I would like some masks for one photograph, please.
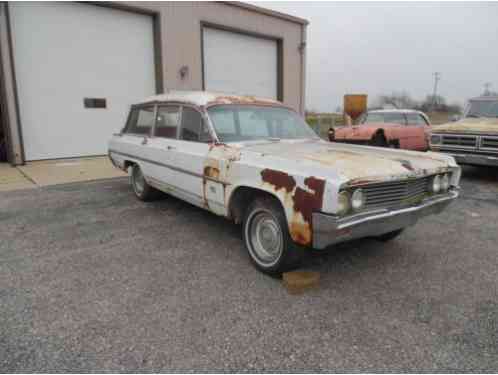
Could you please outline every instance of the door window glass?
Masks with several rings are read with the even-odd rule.
[[[184,107],[182,113],[181,139],[184,140],[198,142],[210,142],[211,140],[210,134],[207,127],[204,122],[201,114],[197,111],[193,109],[188,107]]]
[[[385,113],[384,116],[384,122],[387,123],[391,123],[405,125],[406,123],[406,121],[404,116],[402,113],[398,113],[392,112],[394,113]]]
[[[158,106],[157,119],[154,135],[157,137],[170,138],[176,139],[179,124],[180,112],[179,106]]]
[[[146,107],[144,108],[140,108],[132,109],[126,130],[126,133],[137,134],[149,135],[154,121],[154,107]]]
[[[417,113],[407,113],[406,116],[408,124],[409,125],[428,125],[424,118],[419,114]]]

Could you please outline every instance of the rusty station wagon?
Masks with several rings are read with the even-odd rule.
[[[152,199],[161,190],[242,225],[243,238],[251,260],[263,272],[278,273],[296,266],[307,248],[323,249],[331,245],[358,238],[373,237],[386,241],[398,236],[403,229],[415,223],[424,216],[440,212],[458,196],[460,169],[451,156],[327,142],[319,138],[296,112],[279,102],[268,99],[203,92],[171,92],[149,98],[131,107],[126,126],[120,134],[114,135],[109,144],[109,156],[114,165],[128,172],[134,192],[140,200]]]
[[[430,146],[432,150],[447,153],[451,155],[461,164],[491,166],[498,167],[498,96],[484,96],[471,99],[465,111],[464,117],[458,121],[434,127],[430,139]]]

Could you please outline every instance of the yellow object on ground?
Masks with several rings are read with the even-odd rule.
[[[290,294],[299,294],[304,292],[307,290],[318,286],[320,277],[320,275],[318,272],[306,271],[295,271],[291,272],[283,273],[283,283],[286,288]]]

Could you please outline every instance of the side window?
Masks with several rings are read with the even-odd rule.
[[[126,129],[125,133],[149,135],[154,122],[154,107],[147,107],[143,108],[138,108],[132,109]]]
[[[417,113],[407,113],[406,115],[408,123],[408,125],[428,125],[424,118],[419,114]]]
[[[385,123],[393,123],[402,125],[406,125],[406,121],[405,116],[401,113],[391,112],[393,113],[385,113],[384,117]]]
[[[178,130],[180,114],[180,110],[179,106],[159,106],[157,113],[157,120],[154,134],[156,137],[171,138],[176,139]]]
[[[209,131],[203,119],[201,114],[197,111],[191,108],[187,107],[183,107],[182,114],[182,121],[180,138],[187,141],[202,142],[211,142],[211,137]]]
[[[379,113],[368,113],[362,123],[384,123],[385,121],[383,114]]]

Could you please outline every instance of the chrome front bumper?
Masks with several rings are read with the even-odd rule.
[[[498,156],[493,156],[474,154],[461,154],[450,152],[445,152],[454,157],[458,164],[464,164],[477,165],[498,167]]]
[[[455,199],[459,196],[458,190],[452,190],[444,195],[424,199],[420,204],[396,210],[383,209],[355,215],[350,217],[342,218],[332,215],[321,213],[313,213],[313,247],[317,249],[322,249],[331,245],[360,238],[377,236],[413,225],[421,218],[428,215],[439,213]]]

